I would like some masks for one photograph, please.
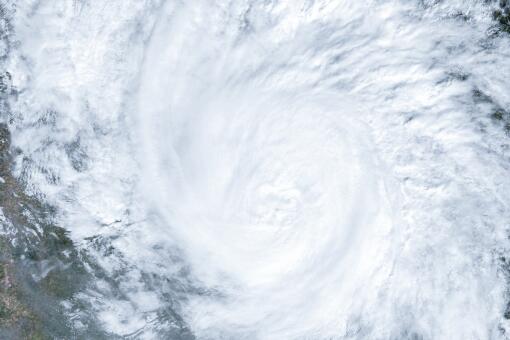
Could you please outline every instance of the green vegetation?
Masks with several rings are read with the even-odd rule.
[[[493,11],[493,17],[499,24],[499,26],[500,30],[505,32],[510,33],[510,5],[508,1],[506,0],[501,0],[499,3],[499,8]]]
[[[0,338],[47,339],[57,336],[64,338],[70,337],[74,331],[60,304],[61,301],[72,299],[77,292],[85,289],[88,279],[87,273],[71,240],[64,229],[55,225],[52,220],[54,209],[38,199],[27,194],[23,184],[11,175],[12,158],[10,152],[10,135],[6,124],[0,124],[0,176],[3,180],[0,184],[0,206],[6,221],[2,226],[4,232],[0,238]]]

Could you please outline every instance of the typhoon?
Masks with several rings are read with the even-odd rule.
[[[360,340],[497,340],[510,338],[510,2],[482,0],[294,0],[216,0],[212,1],[142,0],[4,0],[1,5],[0,84],[0,338],[13,339]]]

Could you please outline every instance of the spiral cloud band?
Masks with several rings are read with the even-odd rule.
[[[150,68],[142,78],[138,111],[142,137],[142,152],[146,158],[149,195],[168,227],[163,232],[175,238],[205,286],[217,290],[222,298],[196,297],[187,304],[187,312],[192,324],[204,337],[221,338],[226,330],[230,337],[241,337],[250,334],[275,339],[317,334],[332,336],[345,329],[349,312],[359,304],[359,295],[373,290],[377,274],[390,271],[381,262],[391,257],[390,248],[399,241],[392,229],[391,205],[386,193],[385,174],[371,137],[370,127],[361,121],[360,107],[349,97],[309,91],[292,92],[254,77],[243,77],[230,84],[229,77],[237,77],[239,59],[250,56],[223,54],[223,60],[215,60],[214,46],[206,46],[196,63],[207,61],[207,70],[191,61],[186,47],[176,46],[174,40],[168,37],[169,27],[156,33],[156,45],[150,48],[145,62]],[[193,44],[193,35],[187,35],[186,44]],[[193,48],[203,49],[198,40]],[[186,65],[181,71],[176,65]]]
[[[168,225],[168,232],[175,236],[207,286],[218,288],[226,297],[217,302],[197,300],[190,312],[200,327],[231,325],[234,329],[260,325],[270,333],[286,325],[283,336],[290,336],[289,329],[294,332],[318,330],[325,323],[338,324],[337,306],[345,308],[355,303],[355,290],[370,289],[364,286],[379,266],[391,239],[381,241],[377,236],[391,231],[391,214],[383,180],[370,143],[368,128],[355,120],[354,109],[345,99],[330,107],[323,107],[324,99],[277,95],[257,94],[253,92],[225,96],[216,96],[209,102],[200,101],[204,111],[192,107],[182,119],[171,117],[171,110],[164,113],[141,111],[145,124],[147,145],[145,150],[155,167],[149,177],[158,185],[151,188],[151,195]],[[199,315],[215,315],[213,320]]]
[[[16,315],[41,325],[24,331],[65,339],[335,340],[340,339],[408,340],[451,339],[507,339],[510,329],[509,285],[510,150],[510,57],[510,3],[493,1],[315,0],[230,0],[196,1],[152,0],[66,1],[8,0],[12,8],[3,23],[10,36],[0,38],[0,58],[2,63],[0,107],[6,112],[0,123],[2,190],[12,196],[0,196],[1,245],[12,245],[12,255],[0,247],[6,273],[14,266],[26,281],[0,290],[0,302],[16,300],[15,306],[28,306],[0,325],[0,338],[16,338]]]

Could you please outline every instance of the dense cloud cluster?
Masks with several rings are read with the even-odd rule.
[[[113,339],[507,339],[508,319],[510,188],[509,168],[510,86],[509,2],[505,1],[357,1],[351,0],[227,1],[116,0],[101,2],[87,0],[5,2],[0,8],[0,178],[0,261],[0,334],[5,337]]]

